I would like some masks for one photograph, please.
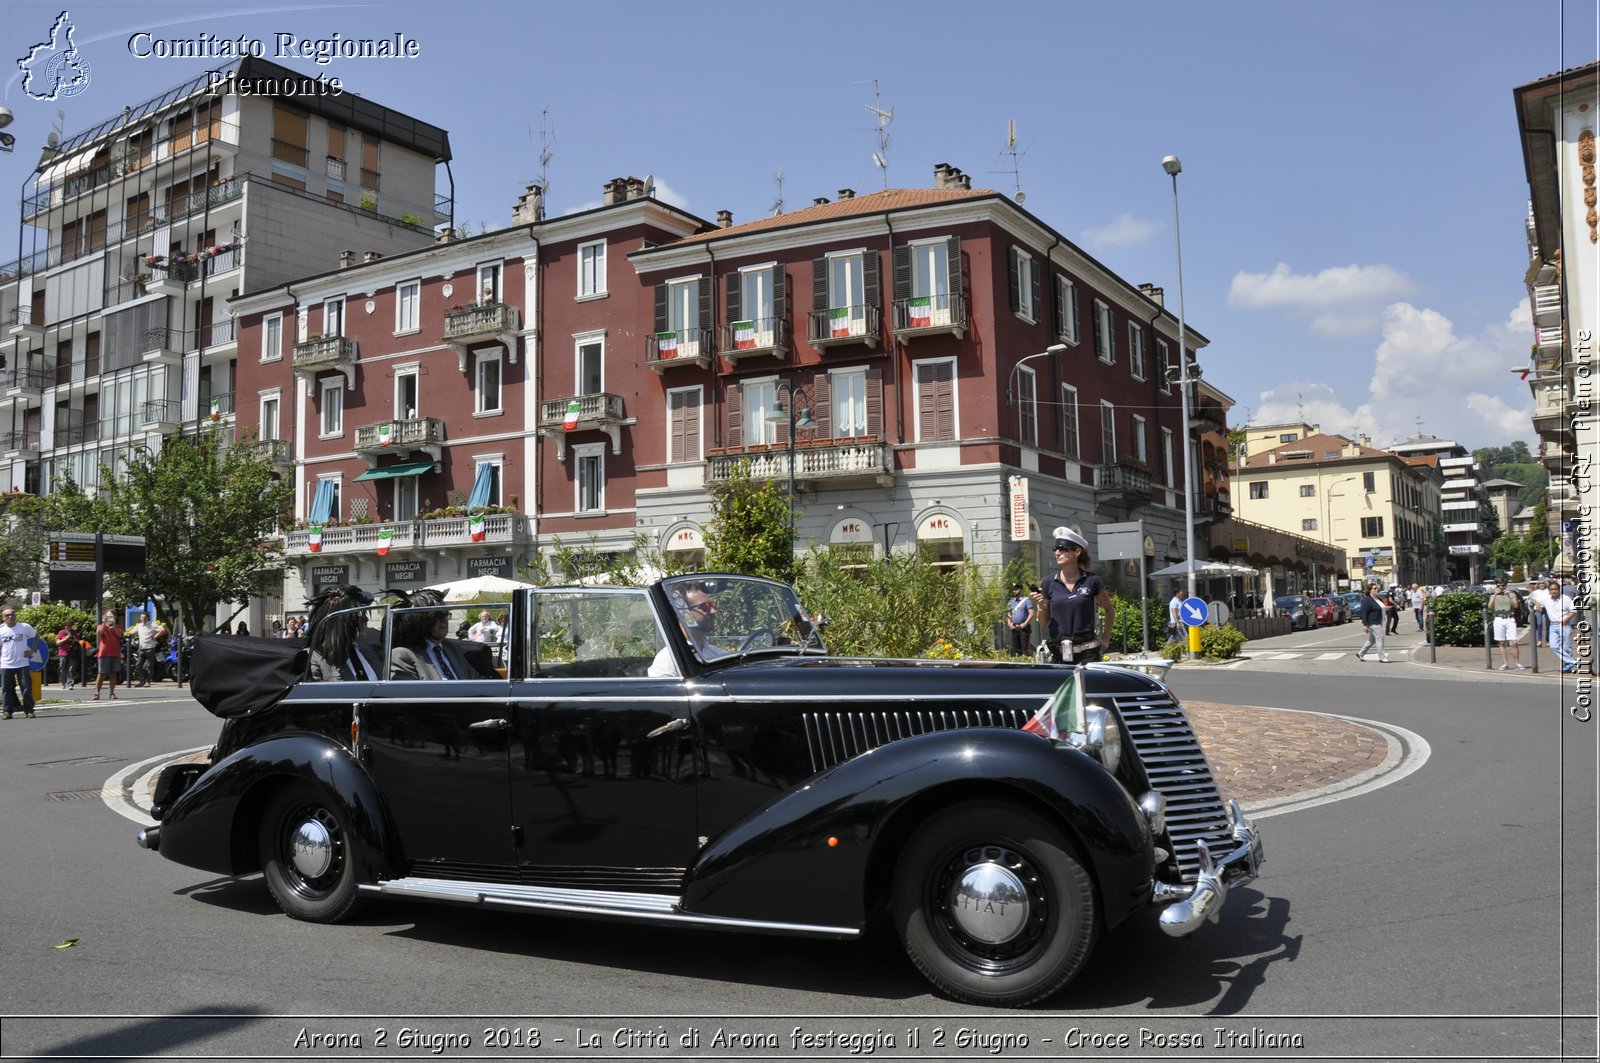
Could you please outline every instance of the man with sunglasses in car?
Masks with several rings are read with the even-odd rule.
[[[688,588],[678,609],[682,629],[700,658],[707,660],[725,655],[726,651],[710,644],[707,640],[715,631],[716,605],[704,589],[697,585]],[[681,674],[670,646],[663,646],[645,673],[652,677],[676,676]]]

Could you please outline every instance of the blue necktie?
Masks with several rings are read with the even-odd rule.
[[[442,646],[434,645],[429,647],[436,667],[442,678],[448,680],[452,680],[456,678],[447,662]]]

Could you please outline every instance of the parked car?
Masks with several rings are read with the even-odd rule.
[[[1363,599],[1365,595],[1360,592],[1344,592],[1335,596],[1343,603],[1347,618],[1359,622],[1361,617]]]
[[[1319,596],[1308,599],[1315,618],[1316,626],[1330,626],[1339,623],[1339,609],[1331,599]]]
[[[1292,630],[1310,629],[1317,625],[1315,614],[1308,598],[1303,595],[1280,595],[1275,600],[1275,607],[1278,613],[1288,617]]]
[[[1019,1007],[1055,994],[1082,968],[1102,932],[1147,916],[1177,937],[1218,916],[1229,888],[1258,874],[1262,842],[1235,802],[1226,804],[1183,708],[1161,678],[1127,666],[1047,667],[1016,663],[832,658],[791,587],[767,579],[707,574],[666,579],[646,588],[529,588],[493,610],[508,612],[505,672],[477,675],[457,656],[458,681],[389,678],[306,678],[307,649],[292,640],[202,637],[195,651],[194,695],[224,722],[208,763],[163,769],[141,845],[183,865],[230,876],[260,871],[280,908],[298,920],[338,923],[367,898],[399,897],[631,922],[855,939],[884,911],[911,960],[940,992],[965,1003]],[[441,607],[388,604],[334,614],[310,634],[314,646],[339,616],[370,620],[355,642],[380,677],[419,665],[405,638],[417,619],[455,629]],[[1059,740],[1020,729],[1053,703],[1068,711]],[[439,647],[446,661],[465,648],[447,639]]]

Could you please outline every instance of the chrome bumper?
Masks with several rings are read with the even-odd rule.
[[[1232,841],[1234,847],[1224,856],[1214,858],[1203,840],[1199,842],[1200,867],[1197,879],[1193,886],[1155,882],[1152,889],[1152,903],[1166,906],[1158,918],[1162,930],[1170,936],[1181,937],[1190,934],[1204,922],[1218,920],[1230,886],[1247,883],[1257,877],[1263,858],[1262,842],[1253,825],[1246,819],[1238,803],[1235,799],[1229,805],[1233,828]]]

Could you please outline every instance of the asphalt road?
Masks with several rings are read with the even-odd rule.
[[[133,823],[109,810],[100,792],[152,757],[210,744],[217,723],[188,699],[72,705],[0,724],[0,801],[5,809],[0,916],[0,1057],[333,1058],[850,1058],[858,1054],[958,1058],[1420,1057],[1593,1058],[1595,1053],[1595,724],[1577,725],[1558,708],[1556,689],[1396,663],[1382,669],[1307,657],[1173,672],[1179,695],[1218,703],[1299,708],[1394,723],[1427,739],[1429,761],[1393,784],[1262,820],[1268,855],[1261,879],[1232,893],[1220,924],[1177,942],[1142,924],[1107,935],[1080,979],[1046,1006],[1020,1013],[958,1008],[931,994],[888,935],[845,944],[590,923],[389,901],[368,905],[354,923],[326,928],[281,916],[258,878],[216,879],[135,848]]]

